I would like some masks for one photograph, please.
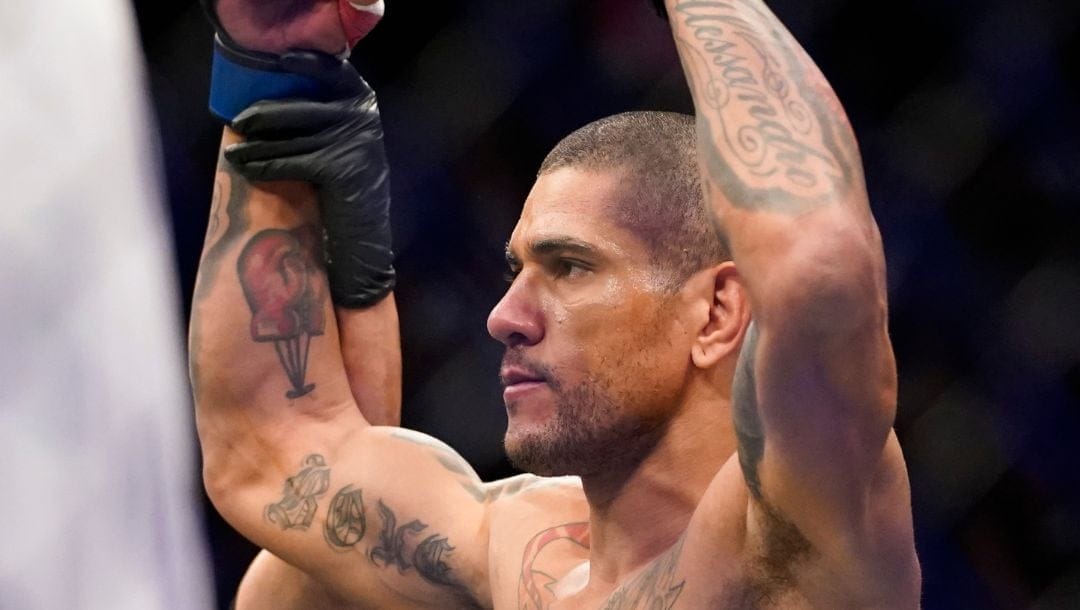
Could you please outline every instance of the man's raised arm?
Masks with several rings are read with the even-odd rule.
[[[479,480],[450,449],[415,433],[368,426],[354,402],[344,368],[319,245],[320,225],[313,192],[307,185],[283,182],[251,184],[222,160],[191,322],[191,361],[206,486],[213,503],[230,524],[255,543],[300,568],[344,599],[398,607],[410,600],[484,597],[486,554],[484,527],[486,504],[476,499]],[[236,140],[227,131],[224,143]]]
[[[760,0],[667,0],[666,7],[695,104],[699,136],[699,160],[708,203],[747,288],[754,320],[745,339],[733,391],[739,457],[750,498],[750,530],[792,526],[799,542],[788,546],[786,561],[797,561],[799,552],[814,553],[832,567],[868,577],[857,586],[859,602],[918,600],[918,569],[913,548],[908,484],[901,454],[892,430],[896,401],[895,363],[887,331],[885,268],[880,236],[869,209],[857,144],[847,119],[827,81],[792,36]],[[889,584],[871,570],[889,566]]]
[[[211,107],[241,135],[226,129],[210,221],[193,308],[190,356],[207,490],[218,511],[242,534],[300,569],[342,601],[378,607],[474,603],[487,598],[485,525],[487,504],[475,474],[452,450],[424,435],[368,426],[356,402],[396,407],[396,344],[389,363],[377,360],[379,350],[354,351],[356,336],[341,342],[333,304],[351,309],[337,312],[350,331],[369,330],[382,342],[395,332],[384,324],[394,308],[385,298],[394,280],[389,257],[388,188],[377,108],[373,94],[344,61],[314,52],[248,53],[227,36],[219,36],[215,88],[222,84],[219,73],[231,74],[238,89],[262,91],[266,83],[293,86],[300,77],[331,88],[312,90],[316,101],[262,102],[239,112],[233,90],[218,90]],[[349,366],[373,377],[350,389]],[[244,80],[269,65],[271,74],[256,74],[256,84]],[[312,15],[320,15],[321,3],[312,6]],[[244,9],[231,1],[227,10]]]

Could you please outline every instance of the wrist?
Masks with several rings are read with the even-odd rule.
[[[289,71],[282,65],[281,56],[243,49],[226,41],[220,36],[215,35],[209,106],[212,114],[229,123],[247,107],[260,100],[294,98],[321,99],[325,97],[328,87],[315,78]]]

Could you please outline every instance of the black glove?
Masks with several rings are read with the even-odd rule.
[[[326,102],[299,100],[260,101],[240,113],[232,123],[232,128],[247,139],[226,148],[224,157],[240,174],[253,181],[282,180],[306,181],[316,185],[325,234],[329,284],[334,303],[342,307],[357,308],[373,305],[393,289],[395,279],[389,219],[390,184],[388,164],[383,144],[383,133],[375,93],[353,70],[358,94],[345,99]]]

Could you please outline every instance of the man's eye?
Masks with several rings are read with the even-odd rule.
[[[511,268],[504,272],[503,279],[508,283],[512,283],[516,278],[520,272],[520,269],[515,269]]]
[[[589,267],[582,262],[571,259],[558,259],[555,265],[555,273],[556,277],[565,278],[575,278],[589,271]]]

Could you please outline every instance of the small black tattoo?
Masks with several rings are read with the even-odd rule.
[[[351,485],[347,485],[336,494],[329,505],[324,530],[324,536],[327,542],[332,548],[345,549],[353,546],[362,539],[366,531],[366,518],[361,490],[355,489]]]
[[[413,562],[418,572],[428,580],[435,583],[452,586],[456,584],[450,577],[450,567],[442,560],[443,555],[455,550],[449,544],[446,537],[436,534],[428,537],[417,546],[413,556]]]
[[[377,508],[382,524],[378,544],[368,552],[368,556],[374,565],[381,567],[395,566],[402,575],[413,569],[423,578],[432,584],[449,586],[463,590],[463,585],[454,578],[451,567],[447,561],[454,550],[447,537],[437,533],[429,533],[423,540],[417,541],[418,536],[427,529],[428,525],[415,519],[398,527],[398,519],[394,511],[381,500],[377,501]]]
[[[380,499],[377,504],[377,508],[383,523],[383,528],[379,535],[379,544],[369,552],[369,556],[372,562],[378,566],[381,561],[382,567],[397,566],[400,573],[404,573],[413,565],[405,558],[406,533],[418,534],[428,526],[418,520],[413,520],[399,527],[397,525],[397,517]]]
[[[303,459],[303,469],[297,474],[287,479],[284,484],[282,499],[276,503],[267,505],[264,513],[267,520],[280,526],[282,530],[289,529],[308,529],[318,508],[316,499],[327,492],[329,484],[329,470],[322,455],[312,454]]]

